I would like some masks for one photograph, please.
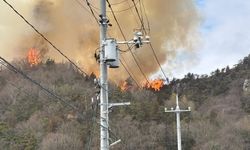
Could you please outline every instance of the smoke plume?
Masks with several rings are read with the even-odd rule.
[[[67,0],[22,0],[18,1],[10,1],[13,6],[22,14],[42,33],[61,50],[85,70],[85,72],[98,74],[99,66],[94,57],[95,50],[99,47],[99,27],[89,12],[86,11],[77,1]],[[145,15],[141,16],[146,28],[148,28],[147,20],[145,13],[146,11],[150,26],[150,35],[152,44],[155,48],[156,54],[162,65],[170,60],[174,60],[178,49],[184,49],[191,52],[193,51],[198,38],[197,33],[197,29],[200,19],[194,4],[193,0],[166,0],[162,1],[142,0],[139,4],[139,0],[135,0],[139,12]],[[9,59],[20,57],[25,57],[29,48],[34,47],[38,49],[45,59],[50,58],[55,59],[57,63],[65,59],[39,36],[4,4],[1,2],[0,18],[5,21],[0,24],[0,31],[4,34],[0,36],[0,54]],[[127,39],[132,39],[134,29],[142,27],[131,0],[117,5],[112,6],[114,10]],[[154,57],[149,45],[144,45],[142,49],[137,49],[132,51],[135,55],[140,65],[143,72],[149,77],[160,69]],[[130,72],[132,72],[134,78],[140,82],[145,80],[129,51],[121,54],[126,61],[127,66]],[[110,79],[117,82],[127,79],[129,76],[121,65],[120,68],[110,71]],[[121,35],[111,13],[109,11],[107,14],[113,26],[108,28],[108,37],[113,37],[119,40],[123,40]],[[94,0],[90,2],[97,8],[98,12],[99,4],[98,0]],[[84,7],[88,8],[84,1],[80,1]],[[125,11],[116,12],[130,7],[132,8]],[[110,3],[117,3],[117,0],[110,0]],[[128,49],[124,46],[121,46],[120,49]],[[165,69],[165,72],[172,72]]]

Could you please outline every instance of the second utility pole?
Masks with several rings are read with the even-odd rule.
[[[107,64],[104,57],[105,55],[105,46],[107,26],[106,9],[106,1],[104,0],[100,0],[100,6],[101,10],[100,15],[100,150],[109,150],[109,135],[108,116],[108,91],[107,72]]]
[[[180,113],[185,112],[189,112],[191,111],[191,107],[187,107],[189,108],[186,110],[184,110],[180,109],[179,105],[178,88],[177,86],[176,99],[176,107],[174,111],[174,108],[171,108],[171,110],[167,110],[167,108],[165,108],[165,112],[176,113],[176,121],[177,137],[177,146],[178,150],[182,150],[182,148],[181,143],[182,145],[181,138],[181,130],[180,117]]]

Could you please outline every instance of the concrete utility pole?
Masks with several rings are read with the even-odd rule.
[[[165,112],[176,113],[176,120],[177,136],[177,142],[178,150],[182,150],[181,143],[181,132],[180,117],[180,113],[185,112],[190,112],[191,110],[190,106],[189,108],[188,106],[188,110],[181,110],[179,106],[178,95],[178,91],[176,94],[176,107],[174,111],[174,108],[171,108],[171,110],[167,110],[167,108],[165,108]]]
[[[123,41],[117,42],[116,39],[112,38],[107,38],[106,35],[108,25],[109,21],[106,16],[106,0],[100,0],[100,16],[99,14],[100,20],[100,49],[99,53],[100,71],[100,78],[98,82],[98,84],[100,88],[100,150],[109,150],[110,147],[115,145],[121,141],[120,139],[119,139],[113,143],[109,144],[109,110],[113,107],[119,106],[130,105],[130,102],[116,103],[109,103],[108,92],[108,67],[111,68],[118,68],[119,66],[119,55],[118,44],[134,44],[136,48],[140,48],[144,43],[149,43],[149,36],[143,36],[142,32],[136,32],[134,36],[133,40],[127,41]]]
[[[101,7],[100,14],[100,59],[100,150],[109,150],[109,140],[108,127],[109,129],[108,122],[108,90],[107,71],[107,64],[104,57],[105,53],[105,49],[106,35],[107,27],[106,8],[106,1],[104,0],[100,0],[100,9]]]

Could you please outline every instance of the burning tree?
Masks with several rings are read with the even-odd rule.
[[[39,52],[38,53],[37,49],[33,48],[30,48],[28,52],[27,58],[28,62],[29,63],[31,67],[35,66],[39,64],[41,60],[40,61]]]
[[[164,85],[164,80],[162,79],[156,79],[145,83],[144,86],[144,88],[153,89],[156,91],[160,91],[160,90]]]

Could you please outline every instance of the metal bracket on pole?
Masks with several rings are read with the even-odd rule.
[[[127,106],[131,104],[130,102],[124,102],[120,103],[109,103],[108,106],[109,109],[115,106],[115,107],[118,106]]]
[[[117,44],[135,44],[135,47],[138,48],[140,48],[144,43],[148,44],[146,43],[150,43],[150,37],[148,36],[143,37],[143,36],[142,32],[135,32],[135,34],[133,40],[127,41],[118,41]]]
[[[110,144],[109,147],[111,147],[121,142],[121,139],[118,140]]]

